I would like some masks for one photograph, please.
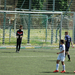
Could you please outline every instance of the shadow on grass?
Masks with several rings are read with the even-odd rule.
[[[65,74],[71,74],[69,75],[74,74],[75,74],[74,72],[65,72]]]
[[[14,52],[0,52],[3,53],[16,53],[16,51]]]
[[[54,73],[52,72],[40,72],[43,73]]]
[[[51,62],[56,62],[56,60],[45,60]]]
[[[67,74],[71,74],[69,75],[74,74],[75,74],[74,72],[66,72],[64,73],[58,72],[56,73]],[[42,73],[55,73],[53,72],[39,72]]]

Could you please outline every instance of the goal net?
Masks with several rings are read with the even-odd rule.
[[[0,35],[0,43],[3,44],[1,43],[10,44],[8,43],[13,44],[17,43],[16,42],[16,30],[19,29],[19,25],[23,25],[24,37],[23,35],[22,45],[24,45],[28,43],[30,43],[32,45],[38,45],[47,46],[51,44],[59,45],[59,41],[61,38],[62,22],[62,14],[64,13],[60,12],[40,12],[24,11],[1,11],[0,9],[0,18],[1,16],[0,21],[0,25],[1,31],[0,29],[1,34]]]

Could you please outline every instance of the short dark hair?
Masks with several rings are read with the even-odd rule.
[[[24,26],[20,25],[20,28]]]
[[[64,44],[64,40],[61,39],[60,42]]]
[[[65,33],[66,34],[68,34],[67,30]]]

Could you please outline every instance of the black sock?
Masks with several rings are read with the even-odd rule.
[[[70,59],[70,55],[68,55],[69,61]]]

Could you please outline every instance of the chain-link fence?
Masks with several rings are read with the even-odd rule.
[[[23,35],[22,45],[27,45],[25,44],[30,43],[32,45],[38,45],[45,46],[52,45],[52,44],[56,46],[56,45],[60,45],[59,44],[60,37],[62,39],[64,39],[65,35],[64,34],[65,31],[68,31],[70,36],[72,37],[74,44],[75,42],[75,23],[74,21],[75,17],[75,13],[72,11],[75,11],[74,5],[75,1],[75,0],[67,0],[69,1],[65,0],[36,0],[36,3],[35,0],[12,0],[10,1],[12,2],[8,2],[11,0],[4,0],[5,1],[0,0],[0,10],[8,10],[13,11],[11,10],[22,11],[27,11],[29,10],[35,12],[33,11],[37,12],[42,11],[42,12],[53,11],[59,11],[63,12],[62,18],[61,19],[61,14],[37,14],[33,13],[35,14],[31,14],[25,13],[27,14],[21,13],[5,13],[3,12],[2,14],[0,11],[0,29],[1,27],[0,32],[0,43],[1,45],[5,44],[6,46],[6,44],[10,45],[11,44],[15,45],[16,43],[16,32],[19,27],[19,25],[23,25],[24,37]],[[62,27],[62,33],[61,30],[61,25]],[[68,12],[69,11],[71,12]]]
[[[30,43],[32,45],[36,45],[47,46],[52,44],[56,46],[57,45],[59,45],[60,36],[62,40],[63,38],[64,40],[65,34],[64,36],[65,31],[68,31],[70,36],[73,38],[73,24],[74,14],[72,13],[67,13],[67,15],[65,15],[63,14],[61,18],[61,14],[41,14],[43,13],[39,14],[34,14],[36,13],[32,14],[16,13],[11,13],[11,10],[10,13],[6,13],[5,16],[5,18],[2,18],[4,17],[4,13],[0,13],[0,17],[3,17],[1,18],[0,23],[0,29],[1,27],[0,33],[1,31],[0,36],[0,43],[3,44],[8,44],[9,46],[9,44],[13,45],[11,44],[15,45],[16,43],[16,32],[19,27],[19,25],[23,25],[24,37],[23,35],[22,45],[27,45],[25,44]],[[60,33],[61,25],[62,23],[62,33],[61,31]],[[61,35],[59,34],[61,33]],[[4,20],[5,19],[7,20]]]

